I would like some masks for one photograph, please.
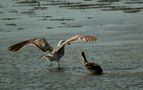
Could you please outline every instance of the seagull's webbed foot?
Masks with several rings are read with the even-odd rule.
[[[60,61],[58,61],[58,69],[61,69],[60,65]]]

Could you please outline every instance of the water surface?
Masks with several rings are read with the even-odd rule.
[[[0,73],[0,90],[74,90],[72,89],[79,90],[142,90],[143,88],[143,65],[142,67],[143,59],[143,17],[143,0],[36,0],[1,0],[0,7]],[[96,42],[86,43],[83,42],[74,44],[66,47],[66,52],[65,56],[61,59],[61,63],[62,69],[58,70],[56,61],[52,67],[49,66],[49,61],[45,60],[40,60],[38,59],[41,55],[45,53],[31,46],[25,48],[16,53],[8,52],[7,47],[18,42],[22,40],[30,39],[36,37],[45,37],[50,44],[54,47],[57,45],[58,41],[62,39],[64,40],[76,34],[84,34],[95,35],[98,39]],[[96,75],[91,75],[84,67],[81,63],[82,59],[79,53],[80,51],[84,51],[89,61],[93,61],[101,65],[104,71],[103,75],[98,76]]]

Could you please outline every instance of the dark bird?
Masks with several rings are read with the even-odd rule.
[[[57,61],[58,63],[58,67],[60,67],[60,60],[64,55],[64,50],[65,46],[71,44],[73,42],[79,41],[82,40],[87,42],[91,41],[95,41],[96,39],[96,37],[95,36],[85,35],[76,35],[72,37],[64,41],[65,40],[60,40],[57,46],[54,48],[51,46],[50,45],[44,38],[35,38],[23,41],[13,45],[8,48],[8,50],[14,52],[18,51],[22,48],[28,45],[32,45],[38,48],[44,52],[48,51],[50,53],[47,53],[47,54],[40,57],[40,59],[45,58],[49,60],[50,60],[50,66],[52,66],[52,61]]]
[[[90,71],[91,71],[91,73],[100,75],[101,73],[102,75],[102,71],[103,72],[101,67],[99,66],[101,65],[95,64],[97,63],[87,61],[86,57],[85,56],[84,52],[81,52],[81,54],[83,58],[83,62],[85,67]]]

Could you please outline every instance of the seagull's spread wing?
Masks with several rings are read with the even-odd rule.
[[[58,47],[53,50],[52,53],[53,54],[57,52],[63,47],[68,44],[70,44],[77,41],[82,41],[80,40],[88,42],[93,41],[95,41],[97,38],[95,36],[85,35],[76,35],[68,39],[62,44]]]
[[[32,45],[36,47],[45,52],[46,51],[47,51],[51,52],[53,49],[44,38],[35,38],[27,40],[26,40],[15,44],[9,47],[8,50],[14,52],[15,52],[28,45]]]

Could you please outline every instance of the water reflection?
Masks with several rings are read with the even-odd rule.
[[[33,7],[32,9],[26,12],[23,13],[26,14],[31,14],[38,10],[48,10],[46,9],[50,6],[56,5],[61,8],[74,9],[100,9],[101,7],[101,10],[108,11],[123,11],[125,13],[134,13],[141,12],[143,8],[143,7],[142,7],[138,5],[129,6],[128,4],[139,4],[143,3],[142,1],[138,0],[133,0],[135,1],[129,0],[98,0],[94,2],[91,2],[94,0],[85,0],[83,1],[87,1],[89,2],[84,2],[84,3],[81,1],[74,2],[62,0],[58,1],[60,0],[56,0],[52,1],[53,0],[48,1],[44,0],[45,1],[29,0],[31,1],[27,0],[23,0],[25,1],[17,1],[16,3],[23,5],[27,5]],[[119,1],[119,5],[118,3]],[[115,2],[117,3],[114,3]]]
[[[24,1],[19,1],[16,3],[25,4],[31,4],[29,3],[33,4],[37,4],[38,6],[39,2],[38,0],[22,0]]]
[[[97,0],[97,2],[119,2],[121,0]]]
[[[63,72],[64,72],[64,68],[60,68],[56,67],[58,68],[48,68],[48,71],[51,72],[60,72],[58,73]]]

